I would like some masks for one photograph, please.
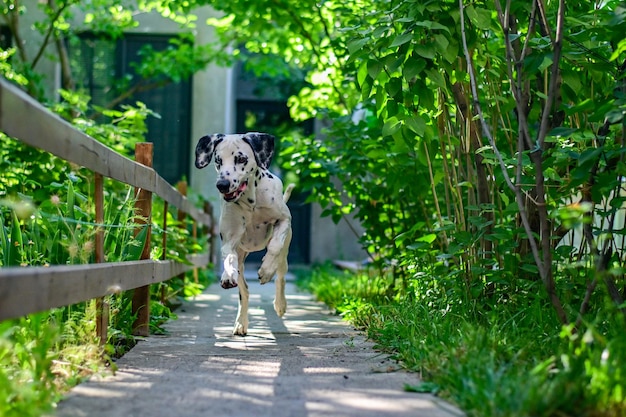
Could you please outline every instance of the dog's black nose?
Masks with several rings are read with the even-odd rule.
[[[216,186],[221,193],[227,193],[230,189],[230,181],[226,179],[220,179],[216,182]]]

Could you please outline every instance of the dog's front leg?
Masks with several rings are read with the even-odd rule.
[[[241,249],[237,251],[238,258],[239,296],[238,312],[233,331],[233,335],[245,336],[247,334],[248,324],[249,291],[247,281],[246,283],[244,272],[244,263],[247,253]]]
[[[220,283],[223,289],[227,289],[237,287],[238,283],[239,269],[239,264],[238,247],[245,232],[245,220],[237,222],[233,220],[232,216],[224,215],[220,221],[220,235],[222,239],[222,245],[223,271]]]

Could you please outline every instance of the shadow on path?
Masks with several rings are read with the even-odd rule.
[[[190,417],[194,416],[315,417],[319,416],[348,417],[418,416],[423,417],[451,417],[463,414],[433,396],[403,392],[403,385],[420,383],[416,375],[397,370],[394,363],[372,349],[372,345],[346,323],[331,314],[308,294],[299,293],[291,283],[287,283],[288,310],[283,320],[277,317],[272,306],[274,284],[260,285],[254,281],[250,285],[250,324],[248,337],[231,336],[237,308],[237,290],[223,290],[216,284],[194,300],[187,302],[177,311],[178,320],[166,324],[167,336],[153,336],[141,342],[118,361],[118,370],[114,376],[94,377],[73,389],[57,410],[56,417]]]

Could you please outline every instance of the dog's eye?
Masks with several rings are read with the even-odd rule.
[[[217,156],[215,158],[215,163],[218,168],[221,167],[222,163],[222,161],[221,157]]]
[[[244,155],[236,155],[234,160],[235,164],[241,164],[246,165],[248,161],[248,158]]]

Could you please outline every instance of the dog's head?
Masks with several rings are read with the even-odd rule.
[[[202,137],[197,144],[195,165],[199,169],[206,167],[214,158],[218,176],[216,186],[227,202],[236,202],[249,186],[249,181],[254,179],[260,169],[269,169],[274,151],[274,137],[268,134],[251,132],[244,134],[215,134]]]

